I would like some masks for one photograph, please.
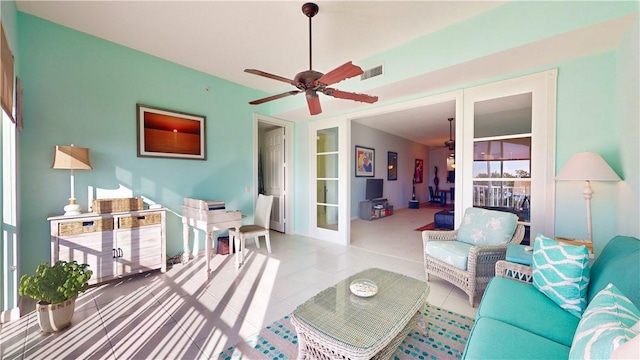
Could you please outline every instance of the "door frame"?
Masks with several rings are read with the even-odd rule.
[[[268,116],[262,114],[254,113],[253,120],[254,124],[253,139],[254,148],[253,165],[253,195],[254,210],[258,192],[258,168],[259,150],[258,129],[259,123],[265,123],[285,128],[285,193],[285,206],[283,219],[284,223],[285,234],[291,234],[293,231],[294,218],[293,205],[294,187],[293,176],[294,171],[293,154],[293,123],[289,121],[284,120]]]

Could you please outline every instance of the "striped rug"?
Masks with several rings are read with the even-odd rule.
[[[438,307],[427,305],[424,315],[428,330],[425,336],[418,326],[410,332],[394,354],[392,359],[460,359],[470,331],[473,324],[473,319]],[[296,359],[297,353],[297,335],[294,327],[289,320],[289,315],[263,328],[259,333],[240,343],[228,348],[219,355],[218,359]]]

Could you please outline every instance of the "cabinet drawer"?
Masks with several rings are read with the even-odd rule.
[[[118,218],[118,229],[126,229],[158,224],[160,224],[162,219],[160,218],[162,217],[160,213],[152,213],[154,214],[122,216]]]
[[[114,230],[114,223],[112,218],[108,219],[81,220],[66,222],[62,222],[58,224],[58,230],[59,236],[68,236],[89,233]]]

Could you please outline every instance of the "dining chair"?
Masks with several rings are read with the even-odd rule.
[[[236,251],[241,251],[241,260],[239,265],[244,262],[245,254],[245,242],[247,238],[255,238],[256,248],[260,248],[259,239],[260,236],[264,235],[268,253],[271,253],[271,248],[269,232],[270,230],[270,224],[271,210],[273,202],[273,195],[267,195],[259,194],[256,204],[254,215],[254,223],[249,225],[243,225],[237,229],[229,229],[229,235],[231,240],[235,245]]]

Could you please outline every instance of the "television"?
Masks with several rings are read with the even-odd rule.
[[[366,187],[365,196],[366,200],[371,200],[381,198],[383,197],[383,179],[366,179]]]

